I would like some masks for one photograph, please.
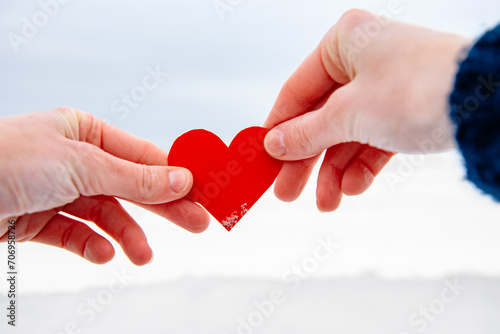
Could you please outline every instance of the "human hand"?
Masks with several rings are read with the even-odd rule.
[[[370,186],[374,178],[391,158],[394,152],[422,152],[421,145],[430,139],[435,139],[431,150],[438,151],[450,148],[454,145],[453,130],[448,113],[448,96],[451,91],[458,66],[458,57],[469,41],[461,37],[414,26],[391,20],[384,25],[380,23],[386,20],[363,10],[351,10],[343,15],[339,21],[326,35],[318,47],[301,65],[284,85],[265,123],[266,127],[275,128],[268,133],[265,142],[266,150],[275,158],[287,161],[278,177],[275,188],[276,195],[283,200],[293,200],[298,197],[321,153],[327,150],[318,176],[317,195],[317,206],[322,211],[333,211],[338,207],[343,193],[350,195],[360,194]]]
[[[94,263],[105,263],[113,258],[114,250],[110,242],[86,225],[63,214],[68,214],[94,223],[119,243],[130,260],[137,265],[147,264],[152,258],[152,252],[147,242],[144,232],[114,197],[128,200],[161,216],[192,232],[201,232],[208,227],[209,217],[205,210],[190,200],[183,198],[189,191],[193,182],[191,173],[187,169],[167,166],[167,153],[151,143],[110,125],[90,114],[71,108],[64,107],[52,110],[0,118],[0,242],[7,240],[8,220],[15,219],[16,242],[33,241],[66,249]]]

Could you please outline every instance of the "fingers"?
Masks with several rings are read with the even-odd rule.
[[[152,143],[148,141],[133,135],[121,129],[114,127],[104,122],[100,148],[109,153],[119,158],[140,164],[166,166],[168,154],[165,150],[161,149]]]
[[[264,124],[264,127],[271,128],[278,124],[310,111],[318,102],[322,97],[334,88],[336,84],[326,72],[321,59],[321,48],[318,47],[312,54],[305,59],[305,60],[286,82],[282,88],[272,109],[267,119]]]
[[[335,210],[339,207],[342,196],[342,180],[345,171],[361,149],[362,145],[358,143],[344,143],[332,147],[327,150],[321,167],[318,175],[317,192],[316,191],[318,209],[323,212],[330,212]]]
[[[74,158],[77,162],[73,168],[74,172],[72,179],[80,194],[87,196],[104,195],[120,197],[131,201],[149,204],[155,204],[169,202],[183,197],[189,192],[193,182],[192,175],[187,169],[174,167],[141,165],[117,158],[87,143],[76,142],[73,144],[74,150]]]
[[[347,86],[342,86],[334,91],[330,96],[324,106],[317,110],[312,111],[280,124],[271,130],[266,136],[264,144],[267,151],[274,158],[287,161],[305,159],[319,154],[327,148],[343,142],[354,141],[351,135],[357,127],[357,120],[352,106],[346,102],[351,100],[351,89]]]
[[[359,195],[368,189],[372,184],[374,179],[391,159],[394,154],[391,152],[384,151],[364,144],[363,147],[352,162],[348,166],[344,173],[342,181],[342,191],[347,195]]]
[[[289,202],[296,200],[302,192],[312,172],[315,165],[319,158],[319,156],[298,161],[285,162],[276,180],[274,191],[276,197],[283,201]]]
[[[317,205],[319,210],[323,212],[330,212],[335,210],[339,207],[343,193],[347,195],[359,195],[368,189],[371,185],[375,177],[390,160],[393,154],[367,145],[352,142],[340,144],[328,149],[323,162],[318,176],[317,197]]]
[[[40,232],[48,221],[58,214],[60,208],[56,208],[49,210],[26,215],[14,219],[16,222],[15,233],[16,231],[16,242],[23,242],[30,241],[34,236]],[[0,238],[0,242],[5,241],[6,233],[4,237]]]
[[[202,207],[191,201],[185,198],[173,202],[153,205],[134,203],[160,216],[193,233],[200,233],[204,231],[208,228],[210,221],[210,216]]]
[[[364,57],[360,56],[362,52],[370,43],[366,44],[364,33],[360,34],[360,32],[368,31],[372,28],[374,23],[378,25],[381,18],[367,11],[358,9],[351,9],[343,14],[335,25],[327,32],[320,45],[322,62],[325,70],[332,79],[339,83],[344,85],[352,81],[356,75],[358,68],[353,64],[362,61]]]
[[[63,124],[67,125],[64,132],[67,138],[91,144],[118,158],[141,164],[152,165],[166,165],[168,153],[150,142],[111,125],[101,120],[92,114],[68,107],[62,107],[55,110],[63,120]]]
[[[79,218],[93,222],[106,233],[118,242],[129,259],[136,265],[143,265],[149,263],[152,258],[152,252],[147,242],[146,236],[140,227],[134,220],[123,208],[117,200],[111,197],[101,196],[94,197],[81,197],[74,202],[64,207],[21,217],[16,221],[16,236],[20,236],[18,241],[34,241],[68,250],[94,263],[101,264],[110,261],[114,255],[114,249],[108,241],[85,224],[59,213],[59,210]]]
[[[107,234],[119,243],[124,252],[131,261],[137,265],[143,265],[149,263],[153,256],[152,251],[148,244],[147,239],[142,229],[120,204],[117,200],[111,197],[101,196],[93,197],[81,197],[76,201],[64,207],[63,211],[67,213],[93,222]]]
[[[326,71],[323,65],[322,54],[322,46],[320,45],[299,67],[292,75],[283,86],[271,111],[264,125],[269,128],[314,110],[321,108],[326,102],[330,96],[340,85],[333,80]],[[292,158],[287,160],[299,160],[285,162],[275,184],[274,191],[276,196],[283,201],[292,201],[298,198],[305,186],[315,164],[319,158],[319,154],[322,150],[318,150],[315,157],[313,153],[302,157],[307,159],[301,160]],[[273,153],[273,139],[267,137],[265,145],[269,153],[277,157],[278,153]],[[284,144],[278,133],[277,137],[274,141],[277,139],[278,144]],[[319,115],[316,111],[314,116]]]
[[[354,77],[355,72],[349,59],[345,59],[351,54],[349,39],[352,34],[352,28],[359,21],[373,15],[367,12],[358,10],[352,10],[342,16],[338,23],[329,30],[319,45],[303,62],[284,84],[270,113],[263,126],[271,128],[283,122],[313,110],[313,106],[317,105],[321,98],[327,97],[337,88],[350,82]]]
[[[86,259],[91,262],[98,264],[102,264],[110,261],[114,256],[114,249],[110,242],[98,234],[86,225],[63,215],[57,214],[43,227],[40,232],[31,239],[31,241],[53,246],[67,250]]]

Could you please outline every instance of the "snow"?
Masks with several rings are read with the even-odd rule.
[[[128,286],[116,293],[111,293],[106,289],[88,289],[76,294],[58,294],[47,296],[25,295],[20,299],[22,314],[17,332],[0,324],[1,333],[59,334],[70,328],[76,333],[106,334],[111,333],[133,334],[137,333],[236,334],[302,334],[306,333],[325,334],[335,333],[350,334],[417,334],[468,333],[497,334],[500,327],[500,280],[469,276],[449,277],[437,280],[411,280],[389,281],[369,276],[362,276],[354,279],[304,280],[296,290],[291,290],[292,286],[281,281],[248,279],[186,278],[168,283],[155,284],[143,287]],[[281,296],[274,304],[271,297],[281,290]]]
[[[221,223],[228,231],[232,231],[231,230],[236,224],[248,211],[248,205],[249,204],[245,203],[241,205],[241,210],[240,212],[234,211],[231,215],[231,216],[225,218]]]

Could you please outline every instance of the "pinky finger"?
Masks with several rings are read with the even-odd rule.
[[[327,150],[318,175],[317,192],[317,206],[320,211],[329,212],[336,210],[339,206],[342,198],[342,181],[345,170],[361,149],[361,144],[353,142],[337,144]]]
[[[342,180],[342,191],[347,195],[358,195],[366,191],[371,185],[375,178],[390,160],[394,154],[389,152],[372,147],[365,144],[358,154],[345,170]]]
[[[109,262],[114,256],[115,252],[113,247],[109,241],[94,231],[86,225],[63,215],[57,214],[44,227],[36,236],[31,239],[32,241],[56,247],[67,250],[75,254],[80,256],[93,263],[102,264]]]

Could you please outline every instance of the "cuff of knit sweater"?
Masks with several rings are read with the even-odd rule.
[[[480,189],[500,202],[500,25],[484,34],[471,49],[466,58],[460,65],[456,78],[454,89],[450,96],[451,111],[450,115],[452,120],[456,125],[456,140],[463,156],[467,172],[467,178],[471,181]]]

